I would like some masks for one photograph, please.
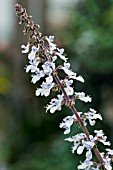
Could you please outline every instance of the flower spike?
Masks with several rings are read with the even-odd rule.
[[[25,45],[21,45],[22,53],[28,54],[28,64],[25,69],[27,73],[30,72],[31,74],[31,81],[34,85],[43,78],[42,84],[37,88],[35,92],[36,96],[40,95],[45,97],[49,96],[51,91],[53,90],[57,92],[57,97],[53,98],[50,102],[46,107],[46,112],[50,111],[52,114],[56,112],[61,110],[63,105],[65,105],[73,111],[73,116],[68,116],[63,119],[62,123],[60,123],[60,128],[64,128],[64,134],[66,135],[70,133],[72,125],[75,123],[80,126],[83,132],[75,135],[71,137],[66,138],[65,141],[73,142],[72,153],[76,151],[78,155],[83,154],[81,153],[86,152],[85,156],[86,158],[76,169],[93,170],[112,170],[111,162],[113,161],[113,152],[110,148],[106,148],[106,151],[101,153],[98,149],[97,145],[100,141],[100,143],[106,146],[110,146],[110,142],[107,140],[107,136],[105,136],[102,130],[94,130],[95,136],[91,135],[86,127],[88,119],[90,125],[93,126],[95,125],[97,119],[102,120],[102,116],[95,111],[94,109],[90,108],[88,112],[85,113],[77,111],[75,106],[76,104],[76,98],[86,103],[92,101],[92,98],[90,96],[86,96],[84,92],[78,92],[74,91],[74,87],[72,87],[73,81],[79,81],[84,83],[84,79],[81,75],[79,76],[70,68],[70,64],[64,52],[64,48],[59,48],[54,42],[54,36],[50,35],[51,36],[43,36],[39,30],[40,26],[32,21],[32,17],[27,14],[26,9],[19,4],[15,5],[16,14],[20,19],[19,24],[24,24],[24,31],[23,29],[24,34],[28,34],[29,38],[29,42]],[[60,79],[60,74],[59,70],[63,71],[65,75],[64,80]],[[93,152],[96,156],[98,161],[94,163],[93,156]],[[61,65],[57,65],[57,60],[61,61]]]

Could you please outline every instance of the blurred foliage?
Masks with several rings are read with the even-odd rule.
[[[72,16],[71,21],[69,26],[70,30],[70,34],[68,34],[68,42],[70,45],[70,47],[78,60],[81,65],[91,73],[101,73],[105,74],[109,73],[109,74],[113,72],[113,56],[112,58],[113,52],[113,2],[112,0],[104,1],[100,0],[100,1],[96,0],[94,1],[86,0],[82,1],[80,0],[73,8]]]
[[[30,75],[26,75],[23,69],[27,62],[17,50],[14,44],[4,54],[0,54],[1,59],[0,68],[0,94],[1,99],[0,103],[1,119],[2,120],[0,125],[4,135],[2,143],[0,147],[0,159],[8,165],[8,169],[13,170],[63,170],[76,169],[76,165],[82,157],[75,156],[77,155],[70,152],[72,145],[67,142],[64,142],[63,130],[59,130],[59,124],[65,116],[72,113],[67,108],[63,108],[62,113],[58,112],[53,115],[47,114],[46,115],[44,106],[50,101],[50,98],[38,97],[34,96],[35,87],[30,82]],[[71,12],[71,16],[68,25],[64,30],[66,33],[64,38],[62,38],[62,45],[66,45],[69,60],[72,64],[72,69],[83,75],[87,79],[87,83],[75,83],[75,90],[79,91],[84,91],[92,96],[93,96],[93,104],[84,104],[81,102],[76,103],[77,110],[81,111],[86,111],[89,107],[93,107],[98,110],[102,107],[102,86],[107,84],[112,88],[113,78],[113,4],[113,0],[93,0],[95,1],[87,0],[78,0]],[[102,126],[109,135],[110,126],[106,124]],[[74,134],[78,131],[80,131],[77,126],[73,126],[73,131],[70,135]],[[19,40],[23,36],[21,31],[20,38],[18,34],[17,44]],[[96,129],[100,128],[100,124],[97,122]],[[59,33],[59,41],[61,40],[60,31]]]

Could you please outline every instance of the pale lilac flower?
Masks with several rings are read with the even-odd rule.
[[[46,78],[46,82],[44,82],[41,84],[41,88],[37,88],[35,95],[36,93],[36,96],[40,96],[39,95],[47,97],[50,93],[50,91],[53,87],[54,85],[53,78],[54,77],[50,76]]]
[[[53,54],[55,49],[56,49],[56,44],[52,43],[48,44],[50,45],[49,51],[50,49],[50,54]]]
[[[75,75],[71,75],[70,78],[75,79],[78,81],[82,82],[83,84],[84,82],[84,80],[82,76],[76,76],[76,72]]]
[[[50,42],[53,42],[54,40],[54,36],[51,36],[50,34],[49,38]]]
[[[94,132],[95,132],[97,137],[103,137],[104,135],[103,130],[94,130]]]
[[[110,165],[111,161],[111,157],[110,159],[107,155],[104,159],[105,164],[105,168],[108,170],[112,170],[112,166]]]
[[[77,119],[75,115],[74,113],[74,115],[65,117],[62,122],[61,124],[60,122],[60,126],[58,127],[63,128],[65,129],[64,134],[66,134],[70,133],[70,129],[74,121],[78,120]],[[79,116],[83,113],[81,112],[77,112]]]
[[[84,162],[82,163],[80,163],[82,164],[78,166],[78,169],[91,170],[100,170],[98,169],[100,168],[96,167],[97,168],[93,167],[93,162],[91,161],[92,157],[92,153],[90,149],[86,152],[86,158]]]
[[[70,63],[65,62],[64,65],[64,67],[62,67],[63,69],[68,71],[70,68]]]
[[[60,111],[61,109],[63,98],[63,94],[61,95],[57,95],[58,98],[53,98],[50,102],[46,107],[46,113],[49,109],[50,111],[50,113],[54,113],[56,110]]]
[[[77,150],[77,154],[80,154],[78,155],[82,154],[83,150],[86,148],[89,152],[87,153],[91,152],[91,150],[95,144],[96,143],[89,141],[85,141],[84,138],[81,142],[82,145],[79,146]]]
[[[28,43],[26,46],[24,45],[21,46],[22,50],[23,48],[22,53],[28,53],[29,52],[29,48],[30,44]]]
[[[104,144],[105,145],[106,145],[110,146],[110,142],[109,141],[105,141],[107,140],[107,136],[104,136],[103,130],[94,130],[95,134],[96,132],[95,140],[96,140]]]
[[[37,53],[39,49],[39,45],[38,48],[34,46],[32,46],[32,51],[30,51],[36,54],[36,51]]]
[[[32,80],[31,81],[34,85],[37,81],[41,80],[39,79],[45,76],[45,75],[43,71],[38,69],[37,67],[37,70],[35,72],[36,75],[32,75]]]
[[[84,82],[84,80],[82,76],[76,76],[78,75],[71,70],[70,69],[70,63],[66,63],[65,61],[63,68],[62,66],[63,71],[67,74],[70,79],[75,79],[79,81]]]
[[[64,53],[64,49],[62,47],[61,49],[57,48],[57,50],[61,53],[59,54],[63,54]]]
[[[64,88],[68,96],[69,95],[73,95],[74,92],[73,87],[69,87],[73,84],[73,80],[71,80],[65,79],[64,81],[66,85],[66,87]]]
[[[112,166],[110,165],[111,161],[111,157],[110,159],[109,155],[105,155],[105,153],[103,152],[101,153],[100,153],[104,161],[106,170],[112,170]]]
[[[86,148],[87,150],[91,150],[94,146],[96,144],[92,141],[88,141],[82,140],[82,143],[85,149]]]
[[[39,49],[39,47],[37,48],[34,46],[33,46],[31,51],[28,55],[29,63],[30,64],[25,67],[27,68],[25,68],[27,73],[30,71],[33,73],[37,71],[38,71],[37,65],[38,66],[40,62],[39,59],[39,57],[36,57],[36,54]]]
[[[33,74],[33,72],[36,72],[37,68],[37,67],[33,62],[29,62],[29,65],[26,65],[25,70],[26,68],[26,72],[27,74],[30,70]]]
[[[54,53],[57,55],[63,60],[64,60],[66,63],[68,58],[65,57],[65,55],[63,55],[64,51],[63,47],[62,49],[57,48],[58,52]]]
[[[81,154],[84,148],[82,147],[84,146],[78,146],[82,144],[81,141],[87,136],[83,133],[79,133],[81,134],[78,134],[74,136],[67,138],[65,140],[70,142],[74,142],[74,144],[72,148],[72,153],[76,152],[74,151],[77,150],[77,153],[80,154]]]
[[[49,76],[49,74],[50,76],[53,70],[54,68],[55,70],[55,63],[49,62],[45,62],[42,66],[43,69],[45,74]]]
[[[28,58],[31,62],[34,58],[35,60],[36,54],[37,53],[39,49],[39,45],[37,49],[35,46],[33,46],[31,51],[28,55]]]
[[[53,53],[56,48],[56,44],[53,43],[53,37],[52,39],[50,35],[49,38],[47,36],[46,39],[49,44],[49,45],[50,54],[54,54]]]
[[[62,124],[61,122],[59,127],[62,128],[64,128],[65,129],[64,134],[66,134],[70,133],[70,129],[74,121],[74,119],[76,119],[75,115],[71,116],[68,116],[64,118]]]
[[[85,118],[86,119],[88,119],[91,126],[95,125],[96,122],[95,119],[99,119],[102,120],[102,116],[98,113],[96,113],[96,111],[94,109],[90,108],[89,110],[91,111],[89,111],[85,113],[84,112]]]
[[[90,149],[86,152],[86,158],[84,162],[82,163],[80,163],[82,164],[78,166],[78,169],[91,170],[99,170],[99,167],[98,166],[94,167],[93,162],[92,160],[91,162],[92,157],[92,153]]]
[[[35,58],[34,60],[29,60],[29,65],[26,65],[26,69],[25,67],[26,71],[27,74],[30,70],[32,74],[33,73],[39,70],[38,69],[37,67],[40,62],[38,61],[37,62]],[[36,59],[38,60],[38,58]]]
[[[80,163],[82,164],[78,166],[78,169],[91,170],[93,163],[93,162],[88,159],[87,159],[82,163]]]
[[[82,101],[87,102],[85,103],[90,102],[92,101],[90,100],[92,100],[90,96],[87,95],[86,97],[84,92],[75,92],[76,98],[81,100]]]
[[[78,134],[74,136],[67,138],[65,140],[70,142],[74,142],[74,144],[72,148],[72,153],[76,152],[74,151],[77,150],[77,154],[80,154],[78,155],[82,154],[83,150],[86,148],[87,151],[90,151],[88,152],[87,153],[88,156],[88,153],[90,153],[90,156],[92,154],[91,151],[95,144],[94,141],[88,141],[86,138],[85,134],[83,133],[79,133],[81,134]]]
[[[86,159],[91,160],[92,158],[92,153],[90,149],[86,152]]]
[[[107,148],[106,150],[108,153],[108,154],[113,156],[113,150]]]
[[[28,54],[28,58],[31,62],[34,58],[35,60],[35,54],[36,53],[32,52]]]
[[[57,56],[54,55],[52,58],[52,62],[55,62],[57,60]]]

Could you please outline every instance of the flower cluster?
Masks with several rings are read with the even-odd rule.
[[[49,96],[52,90],[58,92],[57,97],[53,98],[46,107],[46,112],[50,111],[50,113],[54,113],[55,111],[59,111],[62,109],[62,105],[65,105],[71,109],[74,114],[63,119],[62,123],[60,123],[60,128],[64,128],[64,134],[69,134],[71,130],[71,126],[76,123],[80,126],[84,133],[77,134],[74,136],[66,138],[65,140],[74,143],[72,149],[73,154],[76,150],[78,155],[79,155],[86,151],[86,157],[85,161],[78,166],[78,169],[93,170],[99,170],[100,168],[110,170],[112,169],[111,164],[113,155],[113,151],[107,147],[106,152],[100,153],[96,145],[100,142],[106,146],[110,146],[110,142],[107,139],[102,130],[94,130],[95,136],[89,134],[87,127],[87,121],[91,126],[95,125],[97,119],[102,120],[102,116],[95,111],[94,109],[90,108],[88,112],[82,113],[77,111],[74,105],[76,100],[80,100],[87,103],[92,101],[91,97],[83,92],[75,92],[72,86],[74,80],[84,83],[84,80],[82,76],[78,76],[70,67],[70,62],[69,64],[68,59],[65,54],[63,48],[58,48],[54,41],[54,36],[50,35],[51,36],[43,36],[39,31],[40,26],[36,24],[32,21],[32,17],[28,15],[25,8],[18,4],[16,4],[15,9],[16,9],[16,13],[20,18],[19,24],[24,24],[24,28],[23,32],[25,34],[29,33],[29,42],[25,45],[21,45],[22,53],[28,53],[28,65],[25,66],[26,73],[31,72],[31,82],[34,84],[41,80],[41,84],[37,88],[35,92],[36,96],[45,96],[45,97]],[[92,150],[98,159],[99,163],[93,162],[93,157]],[[65,78],[62,80],[59,75],[59,71],[65,74]],[[61,66],[56,64],[58,59],[61,63]]]
[[[100,142],[106,146],[110,146],[110,142],[105,140],[107,140],[107,138],[104,134],[102,130],[95,130],[96,135],[95,136],[91,135],[90,136],[90,141],[88,141],[85,134],[83,133],[81,133],[71,137],[65,139],[66,141],[73,142],[74,144],[72,148],[72,153],[74,153],[76,149],[77,153],[78,154],[82,154],[85,148],[86,150],[86,157],[85,161],[78,166],[78,169],[97,169],[95,170],[99,169],[100,165],[101,164],[98,164],[92,161],[92,154],[93,156],[92,152],[93,148],[97,142]],[[109,170],[113,169],[112,168],[110,164],[111,160],[111,156],[113,156],[113,150],[109,149],[106,149],[106,151],[108,151],[105,156],[105,153],[101,153],[102,156],[105,162],[105,168]]]

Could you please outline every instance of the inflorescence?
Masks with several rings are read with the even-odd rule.
[[[94,126],[96,122],[96,119],[102,120],[102,116],[98,113],[91,107],[88,112],[83,113],[77,111],[75,107],[75,101],[79,99],[84,102],[91,102],[92,98],[88,95],[83,92],[75,92],[72,86],[74,80],[84,83],[84,80],[82,76],[78,76],[76,73],[71,70],[70,65],[62,47],[60,50],[54,42],[54,36],[42,36],[42,34],[39,30],[40,26],[32,21],[32,16],[28,15],[25,8],[18,4],[16,4],[15,7],[16,11],[16,15],[20,18],[19,24],[24,24],[24,28],[23,33],[29,35],[29,40],[27,44],[21,46],[22,50],[22,53],[28,53],[28,58],[29,62],[25,69],[27,73],[31,71],[31,82],[34,84],[38,82],[41,78],[45,79],[40,86],[35,91],[36,96],[40,95],[45,97],[49,96],[52,90],[58,92],[57,96],[51,100],[49,104],[46,107],[46,112],[51,111],[49,112],[53,114],[56,110],[60,111],[63,105],[67,106],[72,110],[73,114],[72,116],[68,116],[63,119],[62,123],[60,123],[60,128],[64,128],[64,134],[69,134],[71,130],[71,126],[75,123],[82,129],[83,133],[80,133],[73,136],[65,139],[65,141],[73,142],[72,151],[73,154],[76,151],[78,155],[82,154],[85,149],[86,152],[86,157],[84,162],[80,162],[80,165],[76,168],[81,169],[90,170],[97,170],[101,169],[106,170],[112,170],[111,162],[113,161],[113,150],[106,148],[104,152],[100,153],[97,147],[97,144],[100,143],[108,147],[110,146],[110,143],[102,130],[94,130],[94,136],[89,133],[87,127],[88,121],[91,126]],[[62,71],[66,78],[61,79],[59,75],[59,71]],[[93,161],[93,151],[98,159],[98,163]],[[57,60],[61,60],[61,65],[57,65]]]

